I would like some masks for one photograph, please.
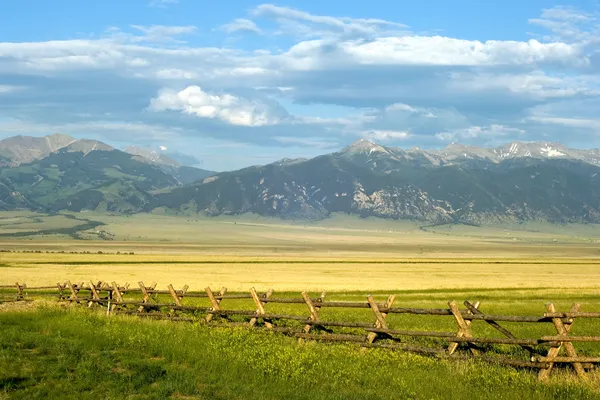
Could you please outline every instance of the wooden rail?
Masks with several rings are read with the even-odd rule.
[[[577,318],[600,318],[600,312],[581,312],[579,304],[574,304],[568,312],[557,312],[553,303],[547,304],[545,311],[539,315],[512,315],[486,314],[477,302],[464,301],[464,310],[454,301],[448,302],[448,308],[430,308],[393,307],[396,297],[392,295],[384,302],[377,302],[370,294],[364,302],[326,301],[324,292],[320,297],[311,297],[306,291],[296,298],[274,297],[272,290],[260,294],[253,288],[247,293],[227,293],[226,287],[215,293],[209,286],[202,292],[188,292],[188,285],[178,289],[169,284],[166,290],[157,290],[155,284],[147,286],[141,281],[136,288],[114,282],[67,282],[54,285],[29,287],[23,283],[0,285],[0,292],[4,294],[13,290],[15,295],[0,302],[32,300],[32,296],[57,295],[60,301],[86,305],[90,307],[105,307],[108,314],[127,314],[150,318],[163,318],[175,321],[198,322],[213,324],[216,318],[230,324],[230,317],[240,318],[248,327],[261,327],[304,340],[358,343],[361,347],[391,349],[455,359],[469,358],[515,366],[539,369],[539,380],[548,379],[555,364],[570,364],[581,379],[587,379],[587,371],[600,362],[600,356],[578,356],[574,343],[600,343],[600,336],[577,336],[570,333]],[[456,328],[454,332],[407,329],[392,326],[389,314],[408,314],[418,316],[445,316],[454,321]],[[371,321],[330,321],[322,318],[321,309],[327,308],[370,309],[372,314]],[[517,337],[498,322],[523,323],[544,323],[555,331],[536,338]],[[496,356],[483,356],[482,352],[488,351],[495,345],[514,345],[528,353],[526,360]],[[503,337],[479,337],[474,334],[474,321],[482,321],[500,333]],[[292,315],[268,311],[270,304],[298,305],[305,315]],[[244,301],[253,305],[253,309],[226,309],[222,302],[230,300]],[[198,299],[206,304],[184,304],[184,299]],[[412,339],[418,343],[405,343],[405,339]],[[331,328],[341,328],[341,332],[334,332]],[[277,326],[281,321],[287,321],[284,326]],[[426,338],[426,343],[418,342]],[[566,355],[560,355],[563,349]]]

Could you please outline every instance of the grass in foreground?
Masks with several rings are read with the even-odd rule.
[[[137,399],[191,398],[234,399],[258,398],[273,399],[436,399],[456,398],[600,399],[598,380],[585,384],[576,381],[572,374],[558,374],[547,384],[537,383],[533,372],[474,362],[446,361],[404,353],[381,350],[362,352],[355,346],[312,343],[298,344],[294,339],[261,331],[252,331],[245,328],[215,328],[164,321],[142,321],[133,317],[107,316],[100,313],[82,309],[61,309],[55,306],[32,307],[21,310],[8,309],[0,312],[0,399],[72,398]]]

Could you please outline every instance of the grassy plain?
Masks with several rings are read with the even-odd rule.
[[[592,290],[600,288],[600,228],[590,225],[556,227],[542,224],[516,225],[511,227],[421,226],[413,222],[390,221],[339,216],[324,221],[299,223],[249,216],[223,217],[214,219],[152,215],[116,216],[89,213],[49,216],[30,214],[0,213],[0,250],[11,251],[0,253],[1,282],[25,282],[31,285],[55,283],[66,280],[115,280],[120,282],[155,281],[162,287],[172,282],[176,287],[186,284],[197,290],[208,285],[238,290],[273,288],[277,290],[420,290],[442,288],[582,288]],[[71,233],[65,233],[65,224],[75,224]],[[22,236],[10,236],[18,228]],[[32,226],[38,229],[24,235]],[[56,228],[60,233],[47,233]]]
[[[300,344],[295,339],[261,330],[227,326],[207,327],[200,323],[194,324],[144,320],[125,316],[106,317],[103,313],[83,308],[60,309],[55,306],[22,305],[22,309],[6,308],[0,314],[0,399],[27,399],[50,398],[79,399],[235,399],[257,398],[272,399],[584,399],[600,399],[600,373],[591,371],[588,382],[577,381],[573,372],[565,368],[556,368],[549,383],[538,383],[534,372],[475,361],[447,360],[379,349],[362,352],[356,345],[307,342]],[[530,294],[522,301],[520,292],[483,302],[495,311],[525,312],[536,305]],[[469,295],[468,293],[405,294],[402,299],[412,304],[431,305],[438,297]],[[417,326],[421,329],[455,329],[448,318],[438,322],[433,316],[419,321],[403,321],[405,327]],[[595,301],[591,297],[570,293],[568,297],[560,297],[558,307],[565,307],[573,296],[587,304]],[[588,333],[599,327],[585,324],[573,329],[578,334]],[[476,335],[485,334],[485,323],[473,324]],[[522,327],[520,331],[507,324],[517,335],[538,334]],[[350,315],[324,315],[328,320],[336,318],[353,319]],[[579,354],[595,354],[578,344]],[[338,298],[357,298],[359,294],[340,294]],[[505,354],[511,351],[497,345],[495,351]],[[389,321],[395,325],[400,321]]]
[[[0,284],[25,283],[31,286],[60,282],[98,280],[135,283],[156,281],[161,288],[172,282],[177,289],[187,283],[193,291],[224,286],[234,291],[275,289],[276,296],[298,296],[299,290],[328,291],[328,300],[363,300],[369,291],[382,301],[387,294],[397,293],[396,306],[443,308],[448,300],[480,300],[484,312],[539,315],[548,301],[554,301],[559,310],[566,310],[575,302],[581,302],[583,311],[599,311],[600,286],[600,229],[594,225],[560,226],[541,224],[478,227],[462,226],[422,226],[417,223],[354,218],[339,215],[325,221],[300,223],[248,216],[206,218],[153,215],[115,216],[87,213],[48,216],[30,213],[0,213]],[[122,316],[107,317],[89,310],[43,306],[0,304],[0,399],[70,398],[225,399],[260,397],[267,399],[413,399],[477,398],[588,399],[600,398],[600,375],[595,371],[587,383],[578,382],[566,369],[559,369],[548,384],[537,383],[533,372],[474,362],[441,360],[404,353],[375,350],[363,352],[352,345],[300,344],[288,337],[230,327],[209,328],[202,325],[140,320]],[[390,326],[405,329],[454,330],[452,318],[389,315]],[[518,336],[533,337],[554,332],[551,324],[504,324]],[[370,310],[345,311],[323,308],[322,319],[368,321]],[[598,334],[600,326],[592,319],[574,324],[574,335]],[[269,304],[269,311],[305,315],[305,307]],[[472,327],[477,336],[496,335],[489,326],[477,320]],[[598,355],[597,346],[577,344],[580,354]],[[254,309],[249,302],[230,300],[224,307]],[[493,350],[500,354],[513,351],[498,345]]]

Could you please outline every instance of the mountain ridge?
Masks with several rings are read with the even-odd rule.
[[[340,153],[350,153],[381,152],[389,154],[405,154],[429,156],[438,161],[447,163],[459,159],[474,158],[487,159],[497,163],[504,160],[514,158],[558,158],[575,159],[595,165],[600,165],[600,149],[578,149],[570,148],[559,143],[539,141],[535,142],[514,141],[502,146],[492,147],[481,147],[452,143],[441,149],[434,149],[430,150],[416,149],[405,150],[398,147],[386,147],[365,139],[360,139],[341,150]]]
[[[76,139],[68,135],[56,133],[50,135],[41,137],[25,136],[20,135],[7,138],[0,140],[0,166],[15,166],[33,161],[47,156],[51,153],[57,151],[74,143]]]
[[[160,164],[176,167],[182,166],[182,164],[166,155],[153,150],[133,145],[126,147],[123,151],[130,154],[134,155],[155,163]]]
[[[46,137],[38,138],[19,136],[3,140],[8,155],[26,155],[12,159],[0,166],[0,210],[24,209],[51,212],[66,210],[76,211],[87,210],[122,212],[130,213],[141,211],[153,198],[153,191],[202,180],[214,172],[183,166],[177,167],[158,164],[140,157],[116,149],[100,141],[87,139],[75,139],[65,135],[51,135]],[[55,144],[50,146],[46,145],[49,141]]]
[[[276,163],[219,174],[201,183],[175,188],[156,197],[150,208],[165,207],[181,212],[202,212],[208,215],[233,214],[248,212],[285,218],[323,218],[334,212],[343,212],[367,216],[401,219],[412,219],[437,223],[457,222],[475,224],[508,221],[512,222],[539,219],[554,222],[600,222],[600,168],[596,150],[574,150],[544,142],[528,143],[524,152],[519,153],[518,148],[524,144],[512,144],[489,150],[471,147],[467,154],[464,146],[452,145],[440,150],[406,150],[384,146],[362,139],[337,152],[291,163]]]
[[[282,159],[270,164],[219,173],[165,163],[139,149],[132,150],[136,156],[96,141],[81,139],[28,164],[0,166],[0,209],[68,210],[75,211],[89,210],[134,213],[138,212],[199,213],[210,215],[253,213],[290,219],[321,219],[338,212],[395,219],[407,219],[435,223],[479,224],[541,220],[557,223],[575,222],[600,223],[600,151],[572,149],[558,143],[542,142],[515,142],[492,148],[485,148],[455,144],[436,150],[406,149],[385,146],[361,139],[335,152],[308,159]]]

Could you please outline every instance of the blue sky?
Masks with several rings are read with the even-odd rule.
[[[109,0],[90,2],[75,0],[0,2],[0,138],[18,134],[39,136],[55,132],[101,140],[119,148],[131,144],[157,149],[161,146],[197,157],[199,167],[224,170],[271,162],[284,157],[310,157],[338,149],[362,137],[390,146],[441,148],[452,142],[492,146],[514,141],[558,141],[574,147],[600,147],[600,4],[595,0],[553,2],[544,0],[514,1],[439,0],[425,1],[332,1],[293,0],[270,3],[242,0],[215,3],[193,0]]]

